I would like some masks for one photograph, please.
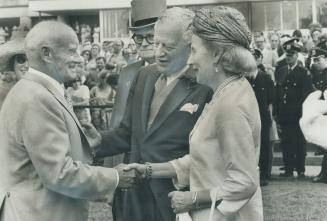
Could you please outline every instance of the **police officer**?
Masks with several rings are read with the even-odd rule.
[[[286,54],[285,58],[277,65],[275,73],[276,85],[276,89],[273,114],[275,119],[281,130],[280,137],[281,135],[281,144],[285,169],[285,173],[281,173],[280,176],[285,177],[289,177],[293,176],[293,170],[296,169],[299,178],[305,177],[304,173],[305,171],[305,157],[306,155],[305,140],[299,125],[299,120],[302,114],[302,104],[309,93],[313,90],[312,85],[312,81],[310,76],[305,68],[297,63],[298,54],[301,50],[301,47],[298,43],[297,39],[293,38],[283,43],[283,48]]]
[[[268,180],[270,176],[272,161],[272,149],[270,145],[270,130],[272,122],[271,113],[272,109],[273,97],[274,84],[271,78],[267,73],[262,63],[263,56],[260,50],[254,49],[252,53],[257,61],[258,71],[247,78],[253,89],[255,93],[258,102],[261,120],[261,144],[259,164],[260,170],[260,185],[264,186],[268,185]]]
[[[311,52],[311,59],[313,62],[312,67],[314,67],[314,71],[316,72],[313,79],[314,88],[317,90],[325,91],[327,88],[327,34],[325,37],[321,35],[320,41],[321,42],[317,44],[317,47],[313,48]],[[324,155],[322,162],[321,169],[321,171],[318,176],[317,176],[313,178],[313,182],[320,182],[327,183],[327,153],[324,149],[323,151],[323,155]],[[323,98],[321,99],[325,99],[327,98]]]

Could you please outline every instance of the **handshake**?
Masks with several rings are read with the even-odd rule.
[[[150,164],[149,163],[143,164],[134,163],[132,164],[120,164],[115,167],[117,171],[119,176],[119,180],[118,187],[124,189],[130,188],[131,187],[146,178],[150,178],[152,174],[152,168]]]

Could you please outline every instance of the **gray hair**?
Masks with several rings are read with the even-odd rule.
[[[184,8],[177,7],[173,7],[166,10],[164,14],[160,17],[159,18],[155,25],[154,29],[159,28],[157,27],[161,25],[164,23],[174,23],[179,22],[181,25],[181,31],[183,31],[183,38],[186,42],[187,43],[191,43],[193,33],[192,26],[193,19],[195,14],[192,10]]]

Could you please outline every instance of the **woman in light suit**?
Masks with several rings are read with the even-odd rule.
[[[263,221],[261,192],[259,184],[258,162],[260,149],[260,119],[258,105],[253,91],[244,74],[256,71],[256,64],[249,50],[251,39],[251,33],[242,14],[233,8],[220,6],[209,9],[202,9],[197,12],[193,22],[194,30],[192,41],[192,51],[188,63],[197,70],[196,76],[198,82],[210,86],[215,92],[211,102],[205,107],[190,136],[190,154],[167,163],[161,163],[131,164],[124,169],[128,170],[135,169],[145,177],[150,178],[164,177],[172,178],[177,190],[189,186],[191,191],[176,191],[169,194],[175,213],[180,214],[180,218],[189,214],[193,220],[198,221],[213,220],[244,221]]]

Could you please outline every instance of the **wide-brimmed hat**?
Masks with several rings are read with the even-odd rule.
[[[5,43],[0,45],[0,72],[5,71],[10,69],[10,60],[16,55],[21,54],[25,54],[24,45],[24,37],[22,36],[20,36],[16,38]]]
[[[162,16],[166,10],[167,6],[166,5],[166,0],[132,0],[131,5],[131,10],[132,24],[130,28],[132,31],[135,30],[142,28],[149,28],[153,26],[160,16]]]

